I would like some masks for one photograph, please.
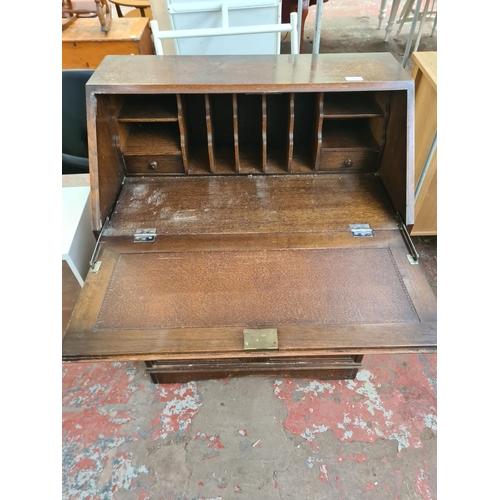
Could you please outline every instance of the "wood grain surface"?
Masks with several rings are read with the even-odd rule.
[[[228,176],[196,177],[171,177],[166,181],[160,177],[138,178],[126,178],[110,224],[104,233],[108,236],[119,236],[132,235],[137,228],[155,227],[158,234],[209,234],[338,231],[347,231],[351,223],[368,223],[377,229],[397,229],[397,222],[392,208],[378,176],[348,174],[344,175],[264,176],[232,177]]]

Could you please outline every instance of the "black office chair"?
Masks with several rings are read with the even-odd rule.
[[[77,69],[62,70],[62,174],[77,174],[89,172],[87,131],[85,85],[95,70]]]

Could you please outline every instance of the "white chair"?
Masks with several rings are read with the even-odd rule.
[[[291,54],[299,54],[297,13],[291,13],[290,23],[281,23],[281,0],[261,0],[260,2],[245,0],[196,1],[198,2],[166,0],[172,29],[160,31],[156,19],[150,22],[156,54],[163,55],[162,40],[170,39],[174,40],[176,53],[180,55],[234,55],[279,54],[281,45],[281,33],[291,33]]]
[[[434,19],[434,23],[432,29],[431,36],[433,36],[437,25],[437,4],[436,0],[433,0],[431,5],[430,0],[425,0],[425,2],[414,0],[406,0],[404,4],[397,22],[396,19],[397,13],[401,0],[394,0],[392,6],[389,19],[386,28],[386,33],[384,41],[388,41],[392,31],[394,23],[399,25],[396,35],[396,38],[400,33],[404,24],[407,23],[412,23],[412,26],[416,24],[417,20],[421,22],[420,33],[424,23],[428,20]],[[379,17],[379,30],[381,27],[382,17],[382,10],[383,8],[385,13],[385,7],[387,0],[382,0],[381,9]],[[421,10],[422,3],[424,5],[424,9],[422,12]]]
[[[433,0],[431,5],[429,0],[425,0],[424,10],[421,12],[415,12],[415,0],[407,0],[401,13],[400,17],[397,22],[399,26],[395,36],[398,37],[405,23],[409,22],[413,22],[415,16],[417,16],[417,21],[420,21],[420,25],[418,37],[419,37],[416,43],[417,47],[413,50],[417,50],[423,26],[427,20],[434,20],[431,36],[433,37],[437,22],[437,11],[436,0]]]
[[[402,66],[405,67],[409,57],[414,34],[416,29],[417,22],[420,21],[417,37],[413,51],[417,51],[418,49],[424,25],[427,20],[434,18],[431,36],[433,36],[437,25],[437,13],[436,0],[432,0],[432,6],[430,0],[406,0],[397,23],[399,26],[396,36],[400,33],[403,25],[407,22],[411,22],[410,32],[409,32],[404,55],[403,54]],[[392,5],[391,12],[387,26],[384,40],[386,43],[389,39],[399,6],[401,0],[394,0]],[[423,13],[421,11],[422,2],[424,5]]]

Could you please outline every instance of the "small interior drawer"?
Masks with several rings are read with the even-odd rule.
[[[183,173],[184,171],[181,154],[177,154],[173,155],[144,155],[124,156],[124,160],[127,171],[130,174],[148,174],[155,175],[169,173]]]
[[[322,150],[320,158],[319,167],[319,171],[334,171],[357,172],[361,171],[366,172],[375,172],[377,169],[378,151],[354,151],[350,150],[340,151],[336,151]]]

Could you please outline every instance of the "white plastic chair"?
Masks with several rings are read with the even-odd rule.
[[[279,54],[281,45],[281,33],[289,32],[291,37],[291,54],[299,54],[297,13],[291,13],[290,23],[281,23],[281,0],[262,0],[258,3],[254,0],[214,0],[190,2],[185,0],[181,1],[166,0],[172,29],[160,31],[157,20],[150,21],[156,55],[163,55],[162,39],[174,39],[176,54],[181,55],[234,55]]]

